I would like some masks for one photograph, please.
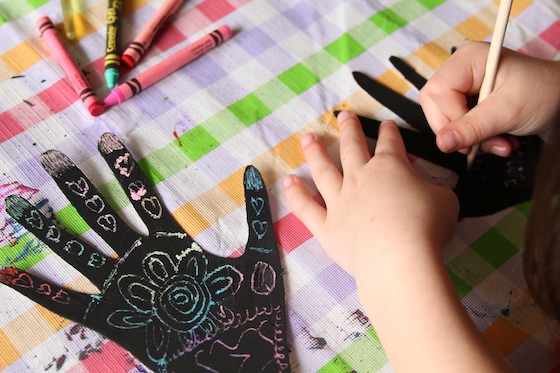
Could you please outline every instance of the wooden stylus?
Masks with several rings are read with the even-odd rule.
[[[501,0],[499,6],[497,15],[486,63],[485,71],[479,94],[477,103],[481,103],[492,92],[499,62],[500,54],[512,5],[512,0]],[[467,169],[470,170],[472,166],[475,157],[480,147],[480,144],[474,144],[467,156]]]

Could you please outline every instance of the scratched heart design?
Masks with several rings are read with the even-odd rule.
[[[24,273],[20,273],[18,277],[12,282],[14,285],[19,286],[25,288],[33,288],[33,281],[31,277],[28,274]]]
[[[81,197],[85,197],[89,190],[89,186],[86,180],[82,177],[81,177],[76,181],[71,181],[65,182],[65,183],[71,191]]]
[[[100,213],[104,208],[105,206],[104,202],[99,195],[95,195],[91,198],[85,201],[85,205],[92,211],[96,213]]]
[[[79,242],[75,240],[69,240],[65,245],[63,249],[65,251],[70,254],[78,256],[82,255],[82,254],[84,250],[84,246]]]
[[[132,182],[128,185],[128,189],[131,197],[134,201],[138,201],[145,195],[147,191],[144,184],[140,181],[138,180],[133,182]]]
[[[116,160],[114,165],[117,170],[119,170],[119,173],[124,176],[129,177],[134,167],[134,163],[131,162],[131,158],[129,153],[125,153],[124,155],[118,157]]]
[[[47,239],[56,243],[60,242],[60,232],[59,228],[53,225],[50,225],[48,228],[46,236]]]
[[[141,204],[144,209],[151,217],[155,219],[159,219],[161,217],[162,213],[162,207],[160,203],[158,198],[154,196],[151,197],[142,199]]]
[[[27,223],[31,225],[34,228],[40,230],[43,228],[43,221],[38,211],[34,210],[30,210],[30,217],[29,215],[26,219]]]
[[[262,239],[267,232],[268,228],[268,224],[266,221],[262,221],[254,220],[252,224],[253,231],[257,234],[258,239]]]
[[[255,264],[253,272],[251,276],[251,289],[256,293],[260,295],[269,295],[274,290],[276,282],[276,273],[271,265],[262,261],[260,261]]]
[[[257,216],[260,216],[265,204],[264,199],[261,197],[256,197],[258,198],[252,197],[251,198],[251,204]]]
[[[54,301],[63,304],[69,304],[70,302],[70,297],[68,293],[61,289],[51,298]]]
[[[36,292],[45,295],[50,295],[51,293],[51,288],[49,284],[43,283],[36,289]]]
[[[107,259],[98,253],[95,252],[90,255],[90,258],[87,264],[92,267],[98,268],[102,266],[105,262],[106,260]]]
[[[98,225],[107,231],[116,232],[117,227],[116,226],[116,220],[114,216],[110,214],[105,214],[107,215],[100,216],[97,220]]]

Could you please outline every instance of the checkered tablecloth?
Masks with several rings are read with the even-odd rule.
[[[282,178],[291,172],[302,176],[316,192],[298,145],[301,134],[314,130],[327,142],[334,158],[337,154],[337,129],[332,110],[349,107],[363,115],[383,119],[396,117],[364,93],[352,79],[351,71],[361,70],[414,99],[418,92],[402,79],[389,62],[390,55],[402,57],[427,77],[448,58],[450,49],[471,40],[489,40],[496,14],[498,0],[187,0],[130,77],[165,58],[198,37],[225,23],[235,30],[234,38],[128,101],[95,118],[89,115],[36,31],[35,20],[46,14],[62,29],[61,5],[57,0],[0,0],[0,266],[14,265],[75,289],[92,290],[87,281],[6,214],[3,198],[17,193],[52,215],[74,233],[110,252],[83,222],[40,165],[39,155],[50,148],[62,151],[74,161],[131,225],[140,221],[95,147],[100,134],[109,131],[123,139],[176,219],[206,249],[222,255],[236,255],[243,251],[247,235],[243,203],[242,172],[249,163],[261,170],[269,191],[275,228],[282,254],[292,368],[296,372],[379,372],[392,371],[375,332],[361,308],[353,279],[327,257],[316,240],[289,210],[282,189]],[[521,253],[524,227],[530,207],[528,203],[490,216],[462,221],[444,253],[450,276],[470,316],[486,337],[519,372],[552,372],[559,350],[557,325],[543,317],[527,292],[522,273]],[[147,371],[128,352],[91,330],[53,314],[5,286],[0,286],[0,368],[7,372],[138,372]],[[560,6],[557,0],[514,0],[505,46],[547,59],[560,59]],[[76,40],[69,42],[69,49],[101,98],[109,92],[103,82],[106,1],[81,0]],[[162,1],[130,0],[125,6],[122,26],[123,44],[133,38]],[[445,181],[453,176],[419,159],[413,164],[422,173]]]

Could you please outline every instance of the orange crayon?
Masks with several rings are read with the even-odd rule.
[[[98,116],[104,113],[104,107],[87,81],[84,75],[68,52],[59,38],[56,30],[52,22],[49,17],[43,16],[37,20],[36,25],[41,35],[47,44],[49,49],[53,56],[61,66],[64,71],[74,90],[83,102],[90,113],[94,116]]]
[[[135,67],[140,59],[141,59],[151,44],[155,36],[163,26],[182,4],[185,0],[165,0],[161,6],[133,41],[129,45],[122,55],[121,60],[124,64],[130,68]]]

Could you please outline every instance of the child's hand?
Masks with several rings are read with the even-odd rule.
[[[489,44],[480,42],[472,42],[458,49],[451,57],[431,78],[420,92],[420,102],[430,125],[437,136],[437,144],[442,151],[449,152],[470,147],[479,142],[483,151],[502,156],[509,156],[513,144],[504,137],[498,136],[503,134],[524,135],[540,133],[560,120],[560,63],[538,59],[503,48],[493,91],[484,101],[469,110],[466,99],[478,93],[483,79]]]
[[[356,278],[359,300],[372,323],[394,370],[402,372],[433,371],[449,372],[509,372],[507,365],[488,345],[471,321],[456,295],[440,251],[453,232],[458,212],[458,202],[455,194],[449,189],[431,184],[421,178],[409,163],[400,133],[394,123],[382,123],[374,156],[370,156],[364,136],[356,116],[348,112],[341,112],[338,117],[340,128],[340,153],[343,176],[328,157],[323,145],[313,133],[303,137],[302,142],[305,157],[310,167],[312,176],[325,202],[326,208],[314,200],[299,178],[290,174],[285,180],[285,190],[289,203],[295,214],[310,230],[320,242],[330,257]]]
[[[458,200],[450,189],[434,185],[422,179],[410,165],[401,137],[394,123],[382,123],[374,157],[370,155],[364,135],[356,116],[349,112],[341,112],[338,117],[340,126],[340,154],[343,171],[343,176],[328,157],[323,145],[315,134],[307,134],[302,138],[302,147],[314,180],[325,202],[325,208],[311,196],[300,179],[292,174],[285,179],[285,190],[288,201],[295,214],[308,228],[320,242],[330,257],[358,280],[372,270],[376,264],[383,265],[384,254],[391,251],[412,249],[419,246],[439,249],[448,241],[454,229],[458,211]]]

